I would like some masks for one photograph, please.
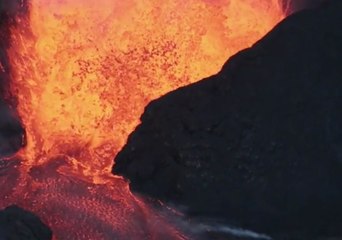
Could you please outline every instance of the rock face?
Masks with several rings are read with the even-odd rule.
[[[21,14],[27,11],[28,2],[26,0],[14,1],[0,0],[0,158],[7,157],[12,155],[25,145],[25,132],[19,119],[14,110],[16,99],[8,92],[10,76],[9,77],[10,68],[6,49],[10,46],[10,27],[16,24],[14,19],[17,14]],[[10,104],[13,108],[9,107]]]
[[[290,239],[315,239],[321,236],[341,236],[342,226],[342,43],[342,1],[331,1],[316,9],[307,10],[288,17],[252,47],[240,52],[227,61],[220,72],[216,75],[170,93],[149,104],[141,118],[142,122],[130,136],[127,144],[116,158],[113,173],[122,175],[130,180],[132,190],[181,206],[191,215],[220,218],[234,225]]]
[[[17,152],[19,149],[25,145],[25,131],[20,122],[18,118],[11,110],[7,105],[0,100],[0,158],[10,156]]]
[[[38,217],[15,206],[11,206],[1,211],[0,212],[0,239],[3,240],[48,240],[52,239],[52,233],[50,229],[40,221]]]

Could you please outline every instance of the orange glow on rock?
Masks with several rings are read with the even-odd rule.
[[[12,69],[11,93],[18,98],[18,111],[27,132],[27,146],[18,153],[24,164],[21,168],[30,171],[40,166],[48,166],[58,158],[63,158],[67,163],[56,168],[59,175],[80,179],[88,184],[96,184],[93,188],[96,194],[103,194],[105,188],[113,198],[118,198],[120,190],[111,190],[116,183],[123,188],[120,199],[132,199],[127,186],[121,179],[111,176],[110,172],[115,155],[124,145],[128,136],[139,123],[139,118],[147,104],[152,100],[179,87],[192,83],[217,72],[228,57],[240,50],[250,46],[284,17],[279,0],[130,0],[126,1],[106,0],[32,0],[30,4],[30,16],[18,19],[18,25],[12,29],[12,44],[8,52]],[[43,209],[29,204],[29,208],[39,213],[55,229],[64,224],[53,219],[51,211],[48,215]],[[33,182],[30,187],[47,191],[48,187],[42,183],[35,183],[31,173],[22,179]],[[72,197],[66,194],[55,197],[64,202],[72,202]],[[40,200],[46,202],[46,208],[53,195],[47,195]],[[101,211],[101,204],[98,200],[94,210]],[[27,188],[28,199],[34,199]]]

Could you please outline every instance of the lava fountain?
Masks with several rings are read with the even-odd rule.
[[[279,0],[129,0],[125,1],[107,0],[31,0],[28,13],[19,15],[11,31],[11,46],[8,50],[11,69],[10,93],[17,98],[17,111],[26,130],[27,145],[17,155],[10,165],[8,175],[0,177],[0,184],[7,186],[1,195],[1,207],[11,204],[16,204],[36,213],[53,229],[55,239],[181,239],[186,238],[139,199],[131,194],[126,181],[110,174],[114,157],[125,143],[128,136],[139,123],[139,116],[150,101],[174,89],[194,82],[217,72],[228,57],[240,50],[250,46],[284,17]]]

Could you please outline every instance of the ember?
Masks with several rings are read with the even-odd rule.
[[[19,99],[17,109],[27,133],[27,145],[15,157],[22,160],[22,164],[15,165],[12,169],[14,178],[8,177],[0,179],[0,183],[13,182],[13,190],[7,189],[0,207],[17,204],[36,213],[51,227],[57,239],[112,239],[116,237],[120,239],[165,239],[165,235],[175,239],[184,238],[161,217],[157,217],[145,204],[131,194],[126,182],[110,174],[114,156],[124,145],[128,136],[139,123],[139,117],[148,102],[174,89],[194,82],[217,72],[226,59],[237,51],[250,46],[284,17],[277,0],[170,0],[163,1],[149,0],[114,1],[110,0],[31,0],[29,16],[19,16],[15,27],[11,28],[12,44],[8,51],[12,71],[10,90]],[[162,233],[150,228],[158,223],[161,227]]]

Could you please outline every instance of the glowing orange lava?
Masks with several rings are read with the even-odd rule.
[[[18,111],[27,132],[27,145],[17,156],[23,159],[16,189],[6,195],[6,203],[17,203],[39,214],[52,228],[59,239],[66,239],[62,233],[69,225],[68,220],[85,228],[90,224],[89,219],[82,222],[72,220],[69,215],[63,215],[61,208],[82,212],[102,221],[102,229],[92,230],[87,229],[70,239],[116,239],[100,235],[105,231],[114,231],[118,225],[127,225],[130,214],[137,211],[137,200],[131,195],[125,182],[110,175],[114,157],[125,143],[128,136],[139,123],[139,116],[150,101],[170,91],[216,73],[228,57],[240,50],[250,46],[284,17],[278,0],[130,0],[126,1],[108,0],[31,0],[29,16],[18,19],[18,25],[12,29],[12,45],[8,52],[12,69],[11,93],[19,99]],[[113,217],[119,211],[117,217],[124,220],[118,221]],[[23,194],[26,200],[16,200]],[[137,239],[138,234],[126,239]],[[80,187],[73,190],[73,186]]]

